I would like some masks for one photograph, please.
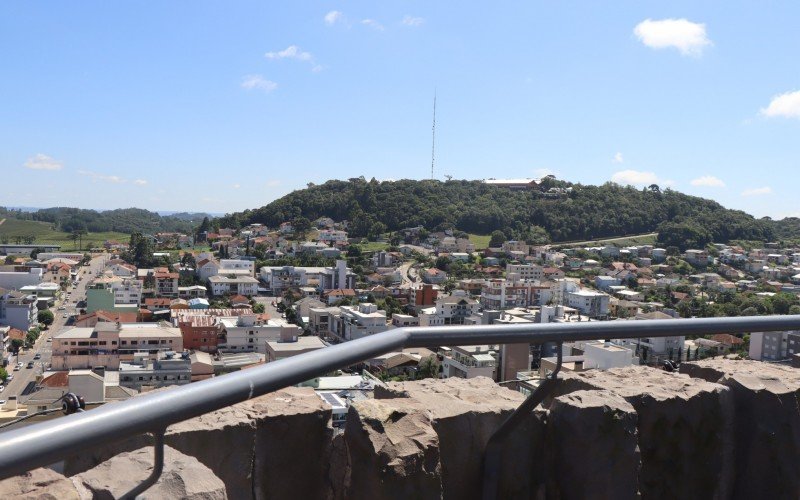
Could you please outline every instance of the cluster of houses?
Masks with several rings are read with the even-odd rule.
[[[400,231],[401,245],[372,253],[358,275],[342,256],[352,242],[346,234],[347,224],[324,218],[316,220],[313,241],[300,241],[290,221],[273,231],[259,224],[203,234],[213,250],[196,254],[194,267],[140,269],[120,259],[111,259],[87,287],[85,307],[70,325],[53,337],[52,370],[69,372],[69,377],[55,376],[62,390],[73,375],[86,384],[102,383],[111,400],[154,387],[185,383],[259,363],[270,362],[393,329],[438,326],[608,321],[669,320],[679,317],[680,304],[709,292],[800,293],[800,250],[770,244],[754,251],[718,243],[708,249],[688,249],[672,261],[666,249],[651,245],[586,247],[560,249],[511,241],[478,252],[472,242],[448,232],[428,233],[420,227]],[[425,359],[437,358],[440,378],[487,376],[499,381],[540,377],[555,367],[556,347],[548,345],[487,345],[475,346],[442,345],[435,349],[392,353],[366,362],[368,369],[396,375],[413,373]],[[706,339],[686,339],[682,336],[567,343],[562,346],[566,370],[601,369],[741,351],[744,340],[730,334]],[[83,256],[52,252],[0,268],[0,331],[6,340],[34,325],[37,308],[50,305],[64,279],[69,280]],[[800,336],[795,332],[751,333],[750,357],[774,362],[800,354]],[[267,260],[312,253],[334,261],[330,266],[261,266],[258,270],[250,251],[258,247]],[[470,278],[456,279],[437,267],[416,264],[420,256],[468,264],[474,272]],[[253,310],[254,296],[269,296],[294,311],[297,322]],[[179,234],[156,234],[159,243],[181,249],[192,243]],[[650,289],[670,298],[667,304],[648,299]],[[195,285],[180,286],[182,273],[194,275]],[[396,306],[391,314],[377,305],[391,299]],[[211,305],[224,298],[225,308]]]

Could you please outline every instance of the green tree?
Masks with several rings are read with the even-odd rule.
[[[417,379],[432,378],[438,378],[440,365],[436,356],[430,356],[423,359],[419,362],[417,371],[416,376]]]
[[[295,235],[297,239],[305,239],[306,234],[312,229],[312,225],[309,219],[301,216],[294,219],[291,222]]]
[[[788,314],[793,315],[800,315],[800,305],[795,305],[797,304],[790,306]]]
[[[38,322],[49,326],[53,323],[54,319],[54,314],[49,310],[45,309],[38,312],[37,317]]]
[[[12,350],[14,353],[18,353],[20,349],[24,346],[24,341],[21,339],[12,339],[11,344]]]
[[[265,312],[265,308],[264,304],[260,303],[255,303],[257,304],[253,305],[252,309],[254,313],[260,314]]]
[[[0,368],[0,381],[1,381],[5,384],[6,381],[8,377],[8,373],[5,368],[1,367]]]
[[[506,235],[503,231],[499,230],[494,230],[491,234],[489,245],[491,247],[497,247],[501,246],[507,239]]]

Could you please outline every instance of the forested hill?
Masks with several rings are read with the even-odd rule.
[[[237,227],[255,222],[274,227],[283,222],[302,217],[312,220],[322,216],[351,221],[350,233],[356,237],[422,225],[430,231],[450,227],[469,233],[487,234],[499,229],[509,238],[531,239],[542,233],[536,226],[544,228],[553,242],[589,239],[659,231],[663,244],[674,244],[681,247],[701,245],[711,241],[724,242],[733,239],[772,240],[779,223],[765,219],[756,219],[744,212],[726,209],[717,202],[654,186],[642,190],[609,183],[599,186],[572,184],[547,177],[541,190],[513,191],[475,181],[452,181],[408,180],[385,182],[355,178],[348,181],[333,180],[293,192],[261,208],[228,215],[220,219],[220,225]]]
[[[194,227],[198,226],[202,220],[202,216],[196,220],[191,220],[170,216],[163,217],[154,212],[135,208],[101,211],[73,208],[57,207],[43,209],[33,212],[25,212],[0,208],[0,217],[8,216],[17,219],[30,220],[53,223],[55,229],[66,232],[81,231],[98,232],[115,231],[125,233],[139,232],[149,234],[160,232],[171,232],[178,231],[191,233]]]

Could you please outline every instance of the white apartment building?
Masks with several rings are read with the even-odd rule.
[[[388,330],[386,311],[382,310],[378,310],[377,305],[370,303],[363,303],[356,306],[344,306],[340,307],[340,314],[332,319],[330,326],[330,333],[339,338],[346,341],[353,340]]]
[[[330,242],[334,243],[347,241],[348,237],[346,232],[341,230],[328,229],[324,229],[319,231],[317,240],[323,242]]]
[[[484,376],[495,380],[497,364],[497,353],[499,350],[499,345],[479,345],[475,346],[455,346],[442,348],[443,355],[441,378],[457,377],[464,378],[472,378],[480,376]]]
[[[608,316],[609,312],[610,296],[604,293],[595,291],[581,289],[573,292],[566,292],[566,305],[576,309],[582,313],[592,318],[599,318]]]
[[[427,308],[423,309],[419,315],[419,326],[432,326],[459,325],[464,324],[466,318],[477,313],[480,307],[479,303],[465,295],[451,295],[453,296],[444,297],[437,299],[435,307]]]
[[[208,277],[208,281],[211,286],[211,291],[213,296],[234,295],[253,296],[257,295],[259,281],[251,276],[242,276],[234,277],[222,274]]]
[[[275,295],[279,295],[285,290],[289,288],[296,288],[310,286],[315,281],[318,285],[320,276],[324,271],[325,267],[306,267],[284,266],[265,266],[260,269],[259,276],[265,287]]]
[[[493,279],[491,280],[486,280],[481,290],[480,303],[485,309],[504,309],[520,307],[527,307],[540,304],[551,296],[549,285],[543,285],[536,281],[530,281],[507,279]]]
[[[507,264],[506,268],[507,278],[512,274],[516,275],[519,279],[531,281],[540,281],[544,280],[544,276],[543,267],[538,265],[524,264]]]
[[[30,268],[25,271],[0,271],[0,288],[8,290],[19,290],[25,286],[35,286],[43,281],[44,268]]]
[[[257,314],[244,314],[237,317],[224,317],[219,319],[220,335],[218,349],[224,352],[255,352],[267,355],[267,342],[277,341],[281,339],[281,335],[290,336],[297,336],[302,335],[302,329],[295,325],[276,320],[260,320]]]
[[[250,260],[230,259],[221,259],[219,262],[219,266],[217,274],[223,274],[239,276],[249,276],[253,278],[255,269],[255,262]]]
[[[37,305],[37,297],[32,295],[28,295],[15,291],[7,290],[0,288],[0,325],[6,325],[27,332],[29,329],[38,324],[37,316],[38,312]]]

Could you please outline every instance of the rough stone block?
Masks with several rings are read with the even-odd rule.
[[[635,366],[604,371],[590,370],[569,375],[572,385],[600,388],[621,396],[634,407],[638,415],[639,446],[641,455],[640,492],[644,496],[683,498],[698,498],[727,497],[732,483],[733,460],[733,406],[729,391],[726,387],[683,375],[646,367]]]
[[[441,471],[438,439],[429,417],[424,410],[409,405],[407,400],[366,400],[357,402],[351,406],[344,434],[350,457],[350,484],[345,496],[361,498],[405,498],[436,499],[441,498]]]
[[[640,465],[637,428],[637,415],[635,409],[621,397],[609,391],[578,391],[555,399],[550,408],[547,432],[547,453],[550,465],[548,477],[548,498],[616,499],[636,498],[638,494],[638,480]]]
[[[451,378],[444,380],[429,379],[413,382],[388,383],[386,389],[376,390],[375,398],[398,398],[410,404],[414,402],[429,412],[432,424],[439,440],[442,470],[442,492],[445,499],[480,499],[482,488],[484,451],[489,438],[520,404],[525,398],[521,393],[501,387],[488,378],[478,377],[470,379]],[[540,460],[544,442],[544,411],[537,411],[509,437],[503,450],[500,484],[502,498],[530,497],[544,488],[544,468],[535,462]]]
[[[71,480],[60,474],[49,469],[39,468],[17,476],[0,481],[0,498],[4,499],[45,500],[76,500],[80,498],[77,490]]]
[[[735,462],[735,484],[732,497],[739,499],[762,498],[800,498],[800,370],[785,366],[753,361],[715,359],[683,364],[681,368],[691,375],[707,379],[717,379],[719,383],[730,388],[734,402]]]
[[[167,498],[177,498],[198,500],[205,499],[227,499],[224,483],[208,468],[192,457],[184,455],[165,445],[164,468],[162,474],[156,483],[143,493],[140,498],[162,499]],[[82,498],[107,499],[117,498],[145,480],[153,470],[153,449],[148,447],[118,455],[90,470],[73,477],[73,482],[80,492]]]
[[[330,486],[327,480],[332,429],[330,425],[331,409],[315,393],[313,389],[290,387],[170,426],[165,434],[165,443],[185,454],[192,456],[217,473],[224,482],[231,498],[310,498],[319,498],[328,494]],[[71,476],[95,466],[120,453],[152,445],[152,435],[139,435],[98,449],[90,450],[65,461],[65,473]]]

